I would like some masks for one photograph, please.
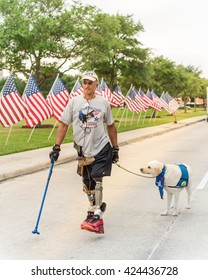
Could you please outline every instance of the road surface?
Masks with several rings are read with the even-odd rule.
[[[205,121],[167,133],[120,147],[120,165],[133,172],[139,173],[139,167],[146,165],[148,160],[157,159],[166,163],[175,163],[184,162],[189,164],[193,170],[193,181],[192,210],[185,209],[186,191],[181,192],[179,204],[180,214],[177,218],[170,215],[166,217],[159,216],[165,207],[166,199],[161,200],[153,179],[140,177],[127,172],[115,165],[113,167],[112,176],[104,178],[104,200],[107,204],[107,209],[104,215],[105,234],[100,235],[80,229],[80,223],[84,220],[88,204],[86,196],[82,191],[81,179],[76,173],[76,163],[72,162],[59,165],[54,167],[39,226],[40,235],[31,234],[34,229],[48,174],[48,169],[0,182],[0,211],[1,215],[0,222],[0,260],[7,260],[130,260],[208,260],[208,209],[207,205],[208,197],[208,176],[207,172],[208,160],[207,137],[208,133],[208,126]]]

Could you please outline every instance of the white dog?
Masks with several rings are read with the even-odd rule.
[[[167,193],[167,207],[165,211],[161,213],[162,216],[166,216],[171,207],[171,200],[174,195],[174,202],[173,206],[174,210],[173,215],[176,216],[178,215],[178,204],[180,192],[185,188],[187,192],[187,204],[186,209],[190,209],[191,184],[191,169],[188,165],[182,164],[183,165],[175,164],[165,164],[156,160],[148,162],[148,166],[140,169],[143,174],[150,174],[156,178],[156,182],[155,182],[159,189],[162,199],[163,197],[163,186]]]

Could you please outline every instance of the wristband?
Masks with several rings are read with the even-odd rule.
[[[112,148],[115,150],[119,150],[119,146],[113,146]]]
[[[53,149],[61,150],[60,149],[60,145],[58,144],[54,144]]]

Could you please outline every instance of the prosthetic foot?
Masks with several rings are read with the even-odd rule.
[[[103,219],[99,216],[101,215],[96,214],[91,217],[85,222],[82,223],[82,227],[81,228],[86,230],[94,232],[99,234],[103,234],[104,232],[104,224]],[[102,212],[103,213],[106,209],[106,204],[107,203],[103,202],[100,207],[100,209]],[[91,213],[95,214],[92,212],[91,212]]]
[[[94,215],[92,219],[91,219],[87,222],[84,224],[83,228],[86,230],[94,232],[98,234],[103,234],[104,232],[104,226],[103,219],[101,219],[99,215]]]
[[[94,212],[89,211],[88,210],[87,215],[86,219],[82,222],[81,226],[80,224],[81,229],[84,229],[85,224],[89,222],[93,217],[94,216]]]

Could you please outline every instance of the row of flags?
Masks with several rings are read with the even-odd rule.
[[[78,79],[70,93],[67,89],[59,76],[57,76],[46,98],[42,94],[32,73],[29,78],[22,96],[21,96],[16,87],[13,74],[11,74],[5,83],[0,95],[0,123],[5,127],[11,126],[19,122],[20,120],[25,119],[26,125],[30,128],[34,127],[46,119],[54,117],[59,121],[61,115],[68,102],[76,96],[83,94],[83,89]],[[112,107],[128,108],[130,111],[138,113],[138,112],[147,111],[148,107],[154,109],[152,110],[161,111],[163,107],[168,113],[172,114],[180,107],[176,100],[167,93],[162,93],[160,98],[152,91],[148,90],[146,94],[140,89],[138,91],[135,87],[131,86],[126,96],[123,95],[120,87],[117,83],[113,92],[111,91],[103,79],[96,90],[97,94],[102,96],[107,99]]]
[[[123,95],[120,87],[117,83],[113,92],[109,89],[105,81],[103,79],[97,89],[97,94],[102,96],[107,99],[112,107],[122,107],[126,106],[130,111],[138,113],[142,111],[146,111],[149,107],[157,111],[161,111],[163,107],[168,113],[173,114],[179,107],[178,102],[167,93],[162,93],[160,98],[152,91],[148,90],[146,94],[141,89],[137,90],[135,87],[131,86],[126,96]],[[72,91],[70,95],[72,97],[83,94],[83,90],[81,85],[79,81],[77,80]]]

